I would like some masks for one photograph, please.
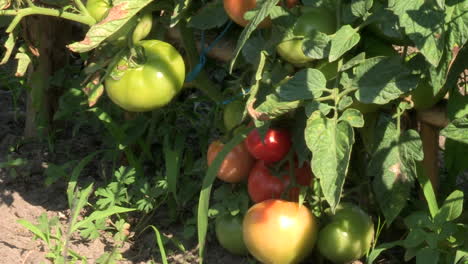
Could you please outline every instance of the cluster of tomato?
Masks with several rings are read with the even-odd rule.
[[[263,137],[257,129],[253,129],[247,136],[245,140],[231,150],[224,159],[218,171],[217,176],[220,180],[230,183],[241,183],[246,181],[249,196],[254,204],[244,216],[238,215],[234,216],[224,215],[217,217],[215,225],[216,236],[220,244],[229,251],[234,254],[244,255],[249,253],[262,263],[298,263],[310,254],[317,242],[320,253],[327,258],[337,263],[342,263],[360,258],[366,253],[372,242],[374,231],[372,222],[369,216],[356,206],[344,203],[331,218],[330,223],[319,232],[318,221],[307,207],[298,203],[300,186],[313,187],[313,175],[309,163],[305,162],[301,166],[293,159],[294,168],[290,168],[292,153],[291,148],[292,144],[290,133],[286,129],[269,128]],[[242,102],[236,101],[226,106],[224,114],[224,122],[227,129],[235,131],[235,127],[242,121],[240,116],[245,106]],[[209,166],[224,146],[221,141],[217,140],[210,144],[207,155],[207,161]]]

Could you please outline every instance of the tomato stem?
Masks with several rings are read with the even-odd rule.
[[[32,5],[32,6],[25,8],[17,10],[0,10],[0,16],[15,16],[15,17],[8,27],[5,33],[11,33],[16,27],[21,20],[23,18],[30,15],[42,15],[58,17],[77,22],[91,26],[95,24],[96,20],[92,17],[88,15],[75,14],[68,12],[64,12],[61,10],[49,8],[45,8]]]

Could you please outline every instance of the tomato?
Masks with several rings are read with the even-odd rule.
[[[136,43],[141,40],[145,38],[150,32],[152,27],[152,16],[151,12],[147,12],[143,14],[139,14],[131,19],[123,26],[111,36],[106,39],[116,45],[123,46],[127,44],[126,40],[129,33],[133,31],[132,35],[132,39],[134,43]],[[86,7],[91,16],[99,22],[107,15],[109,11],[112,7],[111,1],[107,0],[87,0]]]
[[[223,117],[225,128],[229,131],[241,123],[243,114],[245,107],[245,103],[239,99],[228,104],[225,108],[223,113]]]
[[[444,97],[447,92],[447,89],[442,88],[438,93],[434,94],[433,89],[430,84],[427,80],[421,80],[416,89],[410,92],[411,98],[414,104],[414,108],[417,110],[424,110],[432,107]]]
[[[293,33],[300,38],[311,34],[316,30],[326,34],[333,34],[336,29],[336,25],[335,16],[326,9],[322,8],[312,8],[298,18],[294,26]],[[305,55],[302,49],[303,41],[302,39],[292,39],[280,43],[277,47],[278,54],[285,60],[295,65],[300,66],[303,64],[313,60]]]
[[[283,193],[290,184],[289,170],[289,166],[286,166],[282,171],[279,177],[272,175],[269,169],[266,165],[264,161],[260,160],[259,159],[251,170],[248,179],[248,192],[251,200],[257,203],[274,198],[280,198]],[[303,167],[299,168],[296,166],[294,169],[297,184],[304,186],[310,186],[312,178],[312,174],[309,163],[305,163]],[[299,187],[290,188],[289,195],[289,199],[292,200],[297,201],[299,196]]]
[[[241,181],[247,178],[251,169],[254,164],[254,160],[247,150],[245,144],[242,142],[231,150],[227,155],[222,163],[217,175],[218,178],[226,182],[232,183],[236,183]],[[208,166],[210,166],[213,161],[224,146],[222,142],[218,141],[214,141],[209,145],[207,156]]]
[[[136,112],[140,112],[149,111],[167,105],[182,88],[185,76],[185,65],[183,59],[177,50],[168,43],[157,40],[145,40],[138,43],[144,50],[146,61],[139,65],[130,67],[127,57],[122,57],[113,70],[120,77],[116,78],[112,74],[105,79],[105,87],[108,95],[112,101],[127,111]]]
[[[374,226],[370,217],[358,207],[352,204],[342,203],[337,210],[335,215],[331,217],[331,222],[324,227],[319,233],[317,243],[319,252],[326,258],[335,263],[347,263],[359,259],[370,249],[374,234]]]
[[[224,8],[229,17],[236,23],[241,26],[244,27],[250,22],[244,18],[245,13],[250,10],[256,8],[256,0],[224,0]],[[258,28],[265,28],[271,26],[271,22],[270,18],[267,18],[259,24]],[[289,8],[293,7],[298,4],[298,0],[287,0],[285,5]]]
[[[221,246],[231,253],[238,255],[247,255],[248,252],[243,239],[242,226],[242,221],[243,219],[241,215],[231,216],[233,215],[224,215],[222,216],[218,216],[215,221],[215,231],[217,239]]]
[[[243,235],[246,246],[250,253],[260,262],[264,263],[293,264],[298,263],[307,257],[313,249],[317,238],[318,227],[316,219],[306,206],[293,202],[289,202],[275,199],[271,199],[254,205],[249,209],[244,218],[243,223]]]
[[[266,134],[264,139],[262,140],[257,128],[250,132],[245,141],[248,151],[256,158],[268,162],[276,162],[282,160],[290,150],[291,144],[290,134],[285,130],[273,129],[269,129]]]

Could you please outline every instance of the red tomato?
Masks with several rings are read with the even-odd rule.
[[[245,141],[248,151],[257,159],[265,161],[269,163],[272,162],[276,162],[282,160],[290,150],[291,144],[290,134],[286,130],[270,129],[267,132],[263,141],[257,129],[255,129],[250,132]]]
[[[241,143],[228,153],[219,169],[217,176],[220,179],[226,182],[232,183],[236,183],[241,181],[247,178],[251,169],[254,164],[254,160],[247,150],[244,143]],[[208,149],[207,158],[208,166],[210,166],[213,161],[224,145],[220,140],[211,143]]]
[[[224,8],[229,17],[236,23],[244,28],[250,21],[243,19],[246,12],[256,7],[256,0],[224,0]],[[271,26],[271,22],[270,18],[266,18],[265,20],[260,23],[259,28],[265,28]],[[291,8],[298,4],[298,0],[286,0],[286,7]]]
[[[248,180],[248,192],[251,200],[257,203],[274,198],[280,198],[283,193],[290,184],[289,170],[289,166],[285,166],[285,168],[281,173],[280,177],[276,177],[270,173],[270,169],[266,166],[264,161],[259,160],[251,170]],[[303,167],[294,169],[296,180],[299,185],[308,186],[311,184],[312,178],[312,173],[309,165],[307,162]],[[297,202],[299,195],[299,187],[294,187],[289,190],[289,199]]]
[[[243,221],[243,237],[247,248],[252,255],[259,261],[263,263],[297,264],[310,254],[314,246],[317,239],[318,226],[316,219],[306,206],[293,202],[272,199],[256,204],[248,210]]]

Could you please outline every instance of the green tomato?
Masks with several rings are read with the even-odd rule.
[[[430,84],[427,80],[422,80],[419,84],[416,89],[410,92],[411,98],[414,104],[414,108],[417,110],[424,110],[432,107],[444,97],[447,92],[446,86],[434,95],[433,89]]]
[[[146,13],[137,15],[132,18],[116,32],[107,38],[107,41],[112,42],[114,45],[123,46],[127,45],[127,39],[130,33],[133,31],[132,36],[133,43],[136,43],[141,40],[145,38],[150,33],[152,26],[152,12],[146,12]],[[112,7],[111,2],[107,0],[88,0],[86,7],[91,16],[99,22],[106,17],[109,11]]]
[[[242,224],[243,218],[239,215],[234,216],[230,215],[224,215],[216,218],[215,223],[215,231],[217,239],[221,246],[231,253],[238,255],[247,255],[248,251],[246,247],[243,239]]]
[[[294,26],[293,33],[300,38],[311,34],[316,30],[326,34],[332,34],[336,31],[335,17],[327,9],[321,8],[311,8],[298,18]],[[297,66],[300,66],[308,62],[314,60],[305,55],[302,49],[303,41],[302,39],[292,39],[280,43],[277,47],[278,54],[285,60]]]
[[[231,130],[239,124],[241,123],[243,114],[245,107],[245,103],[239,99],[228,104],[225,108],[223,113],[223,117],[224,123],[226,130],[230,131]]]
[[[336,214],[331,217],[331,222],[324,227],[319,233],[317,243],[319,252],[326,258],[335,263],[347,263],[360,258],[370,249],[374,234],[374,226],[370,217],[358,207],[351,204],[344,203],[337,209]]]
[[[185,76],[185,65],[182,57],[176,49],[168,43],[157,40],[143,40],[137,44],[142,47],[146,58],[144,63],[132,67],[129,63],[127,57],[122,57],[112,71],[114,73],[105,79],[105,87],[108,95],[112,101],[127,111],[136,112],[140,112],[149,111],[167,105],[182,88]]]

